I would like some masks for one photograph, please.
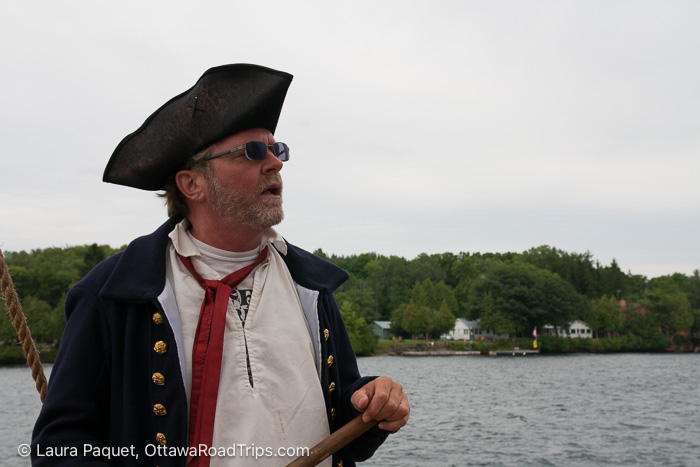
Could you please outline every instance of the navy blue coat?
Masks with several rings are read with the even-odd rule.
[[[156,446],[187,447],[187,407],[180,350],[174,336],[180,325],[163,307],[163,297],[167,295],[165,266],[169,234],[181,219],[172,217],[154,233],[134,240],[125,250],[102,262],[70,291],[66,300],[67,324],[51,374],[47,396],[33,432],[32,465],[90,464],[173,466],[186,464],[186,457],[160,456]],[[303,250],[288,244],[288,253],[282,256],[299,290],[313,298],[315,316],[306,316],[318,322],[318,329],[312,326],[318,350],[320,346],[321,381],[330,429],[334,431],[358,414],[350,404],[351,394],[372,379],[360,377],[352,347],[332,292],[348,278],[345,271]],[[389,434],[375,427],[333,457],[334,465],[351,466],[370,457]]]

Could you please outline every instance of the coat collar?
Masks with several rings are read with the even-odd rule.
[[[103,298],[134,302],[153,300],[164,290],[166,278],[166,270],[165,266],[168,244],[170,240],[168,235],[174,228],[176,224],[182,220],[182,216],[175,216],[169,219],[154,232],[149,235],[137,238],[129,244],[125,250],[117,255],[116,264],[100,293]]]
[[[156,299],[164,289],[166,278],[166,262],[167,250],[170,239],[168,235],[182,219],[179,215],[169,219],[154,232],[132,241],[124,251],[105,261],[104,266],[114,264],[100,292],[100,296],[105,299],[133,302],[143,302]],[[306,288],[331,293],[350,277],[344,270],[287,242],[287,254],[282,256],[295,282]]]
[[[287,242],[288,252],[283,258],[294,281],[298,284],[309,289],[330,293],[334,292],[337,288],[349,278],[348,273],[339,267],[329,262],[291,244]]]

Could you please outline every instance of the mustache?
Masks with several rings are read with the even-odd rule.
[[[271,185],[279,185],[281,191],[283,184],[281,175],[278,173],[268,176],[263,179],[261,179],[257,185],[256,190],[258,194],[262,193],[268,190]]]

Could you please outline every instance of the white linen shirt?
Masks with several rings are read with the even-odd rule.
[[[277,466],[291,462],[297,455],[279,458],[279,449],[313,446],[328,436],[329,430],[322,391],[315,361],[315,353],[309,326],[303,312],[295,285],[279,253],[286,254],[286,244],[274,229],[268,229],[257,251],[242,254],[252,263],[265,245],[270,245],[267,259],[252,272],[252,295],[244,327],[229,299],[212,447],[228,449],[227,455],[211,457],[211,467],[240,465]],[[168,281],[172,284],[181,322],[186,366],[186,390],[189,411],[192,373],[191,356],[204,291],[183,265],[177,254],[189,257],[199,274],[206,279],[219,280],[234,270],[218,272],[229,255],[221,250],[214,261],[207,260],[188,233],[189,222],[183,219],[171,233],[166,270]],[[329,457],[322,465],[330,465]],[[247,358],[251,364],[249,376]],[[236,269],[246,266],[238,263]],[[237,259],[233,252],[232,261]]]

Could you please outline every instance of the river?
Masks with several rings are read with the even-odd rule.
[[[600,355],[578,354],[563,356],[492,357],[370,357],[358,359],[362,374],[386,374],[402,382],[413,406],[409,426],[389,438],[372,459],[360,465],[375,466],[642,466],[700,466],[700,354],[622,354]],[[22,367],[0,368],[0,394],[5,402],[0,409],[0,466],[28,465],[27,461],[17,456],[17,446],[30,440],[32,426],[41,405],[28,368]]]

